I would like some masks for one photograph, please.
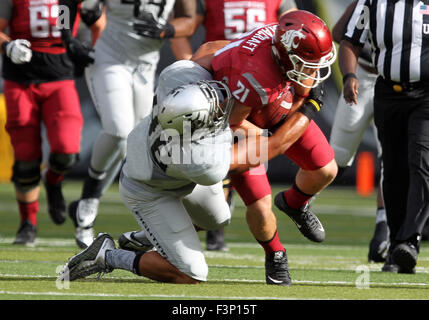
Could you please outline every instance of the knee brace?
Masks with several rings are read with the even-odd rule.
[[[77,162],[79,158],[79,154],[66,154],[54,153],[49,155],[49,162],[50,170],[51,168],[54,172],[62,174],[66,172],[73,167],[73,165]]]
[[[40,169],[41,159],[33,161],[15,161],[13,168],[12,181],[14,184],[16,189],[20,192],[25,193],[30,191],[38,186],[40,181],[41,177]]]

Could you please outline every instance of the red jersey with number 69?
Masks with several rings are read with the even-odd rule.
[[[258,29],[233,42],[216,52],[215,56],[212,61],[212,67],[214,71],[214,79],[221,81],[226,81],[232,94],[237,101],[253,109],[247,120],[261,128],[265,128],[269,129],[285,118],[290,111],[293,100],[293,91],[291,82],[284,78],[272,56],[271,49],[271,43],[277,24],[272,24]]]
[[[213,41],[223,39],[235,39],[241,34],[271,23],[277,22],[277,18],[282,0],[251,0],[247,1],[239,0],[205,0],[205,13],[206,41]]]
[[[67,13],[60,9],[58,0],[12,0],[13,12],[11,20],[9,22],[9,36],[13,39],[27,39],[31,44],[31,49],[34,51],[56,54],[64,53],[65,49],[62,44],[61,35],[59,28],[59,23],[64,23],[64,27],[71,28],[67,24],[69,23]],[[76,22],[75,28],[78,26]]]
[[[61,34],[59,27],[70,28],[69,13],[60,6],[58,0],[0,0],[5,2],[0,5],[0,16],[6,18],[9,23],[9,35],[12,40],[21,39],[27,39],[31,44],[30,48],[33,52],[31,62],[19,65],[13,64],[9,58],[4,56],[3,74],[4,78],[13,81],[24,83],[41,83],[45,82],[69,79],[73,79],[73,64],[70,60],[62,43]],[[77,17],[73,27],[74,35],[77,31],[79,19]]]

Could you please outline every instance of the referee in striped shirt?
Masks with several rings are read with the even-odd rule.
[[[343,75],[344,89],[344,98],[351,105],[357,102],[358,96],[359,82],[354,73],[360,51],[366,41],[370,42],[373,63],[379,74],[375,87],[374,106],[374,118],[382,148],[383,174],[383,182],[382,186],[391,243],[388,256],[382,270],[388,272],[415,273],[422,230],[429,213],[429,0],[359,0],[357,5],[347,25],[346,30],[340,45],[339,53],[340,68]]]

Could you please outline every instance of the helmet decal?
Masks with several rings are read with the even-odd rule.
[[[300,39],[304,39],[307,37],[303,34],[302,29],[300,30],[289,30],[284,33],[281,37],[281,42],[285,47],[288,51],[298,48]],[[298,40],[295,39],[299,38],[298,39]]]

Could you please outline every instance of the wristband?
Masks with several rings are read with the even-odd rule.
[[[175,33],[175,29],[173,25],[169,23],[168,22],[165,26],[165,29],[163,30],[164,34],[162,38],[164,39],[166,38],[170,38],[174,37]]]
[[[355,73],[348,73],[344,75],[343,78],[343,84],[345,84],[345,82],[346,82],[348,78],[353,78],[357,79],[357,77]]]
[[[299,112],[300,112],[306,116],[311,121],[320,110],[320,106],[315,100],[311,99],[310,99],[306,101],[302,107],[297,110]]]

